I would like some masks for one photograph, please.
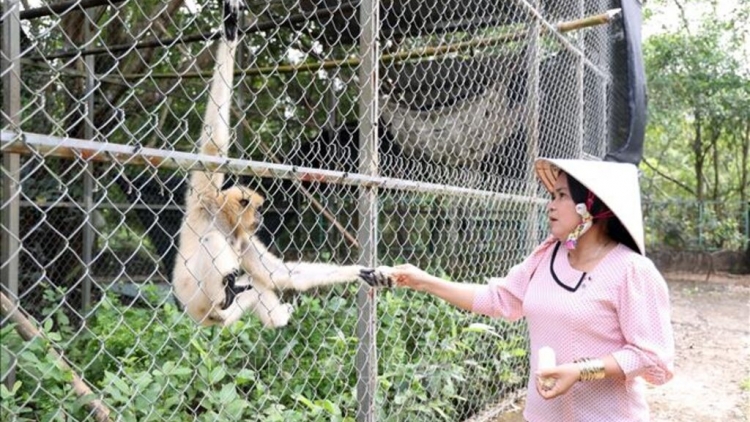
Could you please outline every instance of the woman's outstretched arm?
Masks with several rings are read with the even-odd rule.
[[[393,267],[380,267],[374,271],[380,272],[390,278],[389,285],[394,285],[397,287],[404,287],[430,294],[444,300],[453,305],[463,310],[472,311],[475,295],[477,291],[486,286],[477,284],[461,283],[445,280],[430,274],[410,264]],[[367,279],[367,270],[363,270],[362,276],[369,284],[378,286],[383,283],[371,282]]]

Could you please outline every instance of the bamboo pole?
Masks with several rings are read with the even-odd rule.
[[[429,57],[441,56],[472,49],[493,46],[520,40],[528,36],[529,30],[524,29],[501,35],[444,45],[426,47],[395,53],[381,55],[380,62],[384,63]],[[289,65],[265,66],[236,71],[235,76],[248,76],[287,73],[308,72],[337,68],[354,67],[360,65],[361,60],[358,56],[341,60],[330,60]],[[575,20],[557,23],[553,27],[557,32],[564,33],[609,23],[616,16],[620,13],[620,9],[614,9],[604,13]],[[122,79],[128,80],[145,78],[154,79],[172,79],[209,78],[213,75],[212,71],[177,73],[141,73],[123,74]],[[540,28],[542,33],[547,33],[551,31],[544,26]]]
[[[23,313],[22,309],[18,305],[13,303],[4,293],[0,292],[0,311],[15,324],[16,330],[24,340],[29,341],[37,337],[47,340],[44,334],[39,330],[35,326]],[[76,394],[80,397],[90,396],[94,394],[88,386],[78,374],[72,369],[63,356],[54,347],[50,346],[49,349],[50,354],[56,358],[59,365],[63,370],[72,372],[72,379],[71,383]],[[98,399],[94,399],[85,403],[94,413],[96,420],[100,422],[111,422],[110,411],[102,401]]]

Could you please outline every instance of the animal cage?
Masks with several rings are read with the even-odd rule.
[[[293,264],[296,260],[369,266],[411,263],[455,281],[477,282],[503,274],[545,237],[543,191],[532,176],[535,157],[592,158],[631,153],[643,140],[644,87],[640,54],[640,4],[633,0],[515,0],[487,1],[298,0],[244,1],[231,105],[231,149],[227,157],[206,156],[198,145],[222,26],[221,3],[184,0],[65,0],[52,2],[4,0],[2,12],[2,160],[1,351],[2,413],[28,419],[89,420],[356,420],[478,420],[524,392],[528,354],[524,324],[485,320],[408,291],[375,291],[358,282],[282,295],[295,309],[288,327],[267,330],[250,314],[229,328],[199,328],[175,301],[171,281],[191,171],[226,172],[227,185],[246,185],[265,196],[267,205],[257,235],[271,252]],[[468,329],[476,322],[488,323],[495,335]]]

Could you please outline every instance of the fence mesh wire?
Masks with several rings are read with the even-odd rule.
[[[219,4],[179,0],[24,2],[5,0],[3,9],[2,238],[3,294],[20,307],[41,334],[30,341],[19,334],[18,313],[2,308],[2,414],[30,419],[85,420],[102,408],[121,420],[345,420],[373,420],[463,420],[524,389],[528,354],[524,324],[492,321],[462,313],[429,297],[402,290],[379,292],[375,301],[376,379],[363,380],[356,356],[363,339],[357,335],[359,282],[282,296],[296,308],[289,326],[278,330],[264,329],[251,314],[228,329],[198,328],[174,301],[170,283],[191,160],[195,161],[221,20]],[[472,282],[503,274],[543,238],[543,194],[530,172],[535,156],[601,157],[613,138],[611,110],[625,95],[612,77],[613,50],[622,39],[618,21],[579,26],[581,20],[619,7],[618,0],[494,1],[484,0],[427,2],[416,0],[367,2],[332,0],[246,1],[232,104],[232,159],[239,160],[230,181],[257,189],[269,202],[258,237],[283,259],[349,264],[368,263],[363,251],[373,247],[378,264],[412,263],[449,279]],[[370,82],[361,78],[362,36],[370,27],[364,7],[379,11],[378,78]],[[360,131],[363,114],[376,110],[377,177],[360,176],[363,140],[374,137]],[[377,230],[364,240],[361,190],[377,185]],[[183,151],[184,161],[142,157],[149,151],[167,155]],[[362,387],[374,385],[374,407],[363,404]],[[71,388],[74,374],[91,390]],[[363,97],[367,83],[375,87],[376,97]],[[62,366],[52,350],[63,354],[70,368]],[[305,169],[327,170],[311,178]],[[469,329],[478,321],[492,328]]]

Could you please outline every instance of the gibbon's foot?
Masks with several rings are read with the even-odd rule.
[[[225,297],[220,309],[225,310],[234,302],[237,295],[238,294],[252,288],[251,285],[236,286],[236,281],[240,274],[239,268],[231,273],[225,276],[223,280],[225,293]]]
[[[226,39],[232,41],[236,39],[238,30],[239,14],[244,7],[244,0],[223,0],[224,22],[224,30]]]
[[[393,279],[388,275],[382,271],[378,269],[374,268],[365,268],[360,270],[359,274],[359,278],[372,287],[378,288],[381,287],[393,287],[394,283]]]
[[[269,312],[268,326],[269,324],[271,327],[278,328],[283,327],[287,325],[290,319],[294,309],[292,305],[288,304],[281,304]]]

